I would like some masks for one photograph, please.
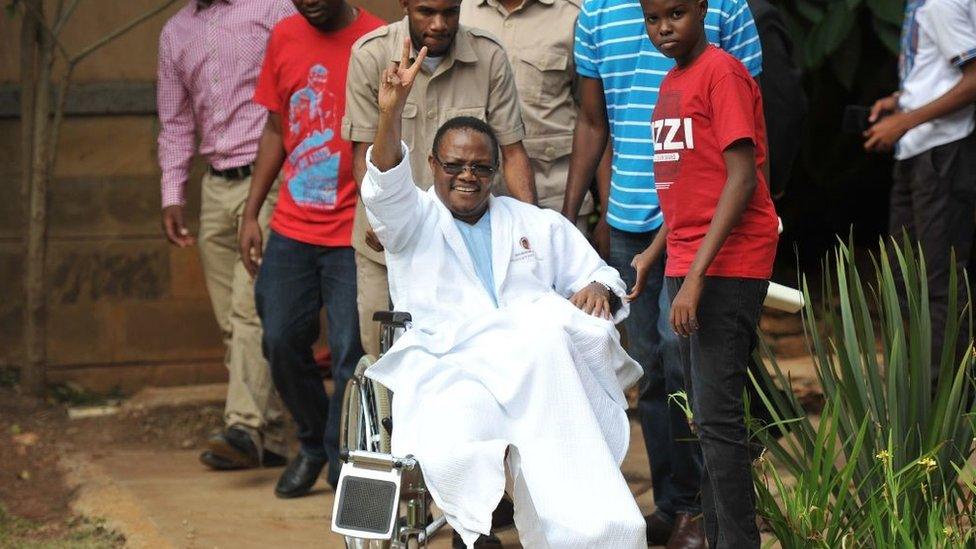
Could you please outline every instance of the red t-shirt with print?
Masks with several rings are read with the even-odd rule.
[[[314,27],[302,15],[294,15],[279,22],[272,31],[253,100],[280,115],[286,155],[278,201],[270,223],[272,229],[291,239],[322,246],[349,246],[356,206],[357,189],[352,172],[352,144],[340,137],[341,120],[344,113],[347,69],[352,45],[360,37],[386,23],[360,7],[356,20],[346,28],[333,32],[324,32]]]
[[[736,141],[747,139],[755,145],[757,186],[738,224],[733,228],[707,271],[708,276],[768,279],[771,275],[778,239],[778,220],[762,168],[767,159],[764,116],[759,88],[741,62],[719,48],[710,45],[689,67],[672,69],[662,82],[658,101],[652,117],[655,180],[661,206],[668,229],[666,276],[678,277],[686,275],[708,230],[727,179],[723,151]]]

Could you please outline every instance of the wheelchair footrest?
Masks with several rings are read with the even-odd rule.
[[[396,520],[399,503],[401,483],[401,470],[397,467],[377,467],[368,461],[362,462],[352,459],[342,465],[332,516],[332,530],[340,535],[369,539],[390,539],[396,526]],[[395,461],[392,457],[377,453],[377,457],[386,457],[391,461]]]

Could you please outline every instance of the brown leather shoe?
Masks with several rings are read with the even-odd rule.
[[[656,511],[652,514],[645,516],[647,543],[650,546],[665,546],[668,542],[671,536],[673,529],[673,524]]]
[[[702,515],[693,516],[686,513],[677,513],[675,522],[672,534],[666,545],[667,549],[705,549],[707,545],[703,529],[702,520]]]

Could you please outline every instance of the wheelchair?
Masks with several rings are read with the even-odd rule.
[[[346,547],[352,549],[414,549],[425,547],[433,534],[447,523],[443,515],[433,519],[429,510],[431,502],[418,461],[412,456],[397,457],[391,454],[390,438],[392,433],[391,391],[365,376],[365,372],[377,359],[371,356],[364,356],[357,365],[356,371],[348,383],[344,394],[340,427],[340,456],[343,461],[332,514],[332,530],[344,537]],[[381,353],[387,352],[399,336],[411,327],[411,315],[405,312],[381,311],[374,314],[373,320],[381,323]]]

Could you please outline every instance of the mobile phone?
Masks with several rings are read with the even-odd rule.
[[[841,128],[844,133],[855,134],[860,135],[871,126],[869,119],[871,108],[866,106],[858,105],[847,105],[844,109]]]

